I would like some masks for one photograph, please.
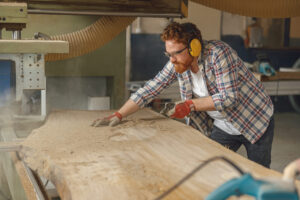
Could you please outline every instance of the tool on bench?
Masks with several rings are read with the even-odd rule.
[[[209,159],[202,163],[191,172],[183,178],[177,183],[154,200],[161,200],[173,191],[190,178],[197,172],[206,165],[211,162],[220,159],[225,161],[237,170],[241,175],[241,177],[232,179],[228,181],[219,187],[207,196],[204,200],[224,200],[232,196],[238,196],[247,195],[255,197],[258,200],[299,200],[297,189],[294,184],[294,180],[296,176],[300,171],[300,159],[297,160],[288,165],[285,169],[283,179],[272,179],[274,180],[258,179],[254,178],[250,173],[246,173],[242,171],[239,167],[232,162],[226,158],[221,156],[222,157],[214,157]]]
[[[167,117],[169,117],[167,113],[172,109],[175,107],[176,103],[174,102],[166,102],[168,103],[164,103],[164,107],[160,112],[160,114],[162,114]]]
[[[160,112],[160,114],[162,114],[167,117],[169,118],[173,118],[172,115],[175,114],[171,112],[172,108],[174,111],[174,108],[178,102],[177,103],[175,102],[166,102],[168,103],[164,103],[164,107]],[[199,124],[198,124],[196,119],[189,113],[189,114],[185,116],[187,117],[194,121],[195,122],[194,124],[197,128],[200,131],[205,133],[207,133],[203,131],[202,126],[201,128]],[[191,106],[189,105],[188,105],[186,106]],[[184,116],[183,114],[182,116]]]
[[[185,101],[180,101],[173,103],[174,102],[166,103],[164,108],[161,112],[161,114],[163,114],[172,118],[182,119],[186,117],[189,117],[191,112],[194,111],[195,111],[195,106],[192,100],[183,100]]]
[[[254,68],[254,71],[258,72],[266,76],[274,76],[276,73],[275,69],[273,68],[271,64],[271,60],[266,56],[268,55],[262,54],[258,54],[257,57],[257,62],[256,60],[253,64]]]

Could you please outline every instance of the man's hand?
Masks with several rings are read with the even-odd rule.
[[[97,119],[90,125],[95,127],[104,126],[102,125],[106,126],[108,125],[111,126],[115,126],[120,123],[122,119],[122,115],[118,112],[115,112],[115,113],[107,117],[101,119]]]
[[[188,115],[189,115],[190,112],[195,110],[195,106],[192,100],[187,100],[183,102],[182,101],[175,103],[175,104],[174,108],[173,108],[166,113],[170,118],[179,118],[179,119],[183,118]]]

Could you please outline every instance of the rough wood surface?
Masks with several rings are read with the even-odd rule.
[[[150,110],[142,110],[124,120],[122,124],[115,127],[102,127],[96,128],[90,126],[91,122],[98,117],[103,117],[112,112],[94,111],[57,111],[50,114],[45,124],[32,132],[30,136],[24,141],[22,149],[23,157],[29,166],[40,174],[51,180],[56,186],[59,194],[62,199],[84,200],[89,199],[103,199],[107,200],[126,199],[135,200],[154,199],[177,182],[202,162],[214,156],[224,155],[235,162],[245,171],[251,172],[256,177],[281,177],[280,173],[270,170],[250,161],[212,141],[194,129],[174,120],[168,119]],[[222,183],[238,175],[230,166],[219,160],[205,167],[175,191],[165,198],[174,200],[179,199],[202,199]]]

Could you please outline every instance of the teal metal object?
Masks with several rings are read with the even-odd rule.
[[[259,73],[260,73],[267,76],[274,76],[276,72],[275,71],[272,66],[271,66],[269,62],[260,62],[259,65]]]
[[[247,173],[240,177],[232,179],[222,185],[210,194],[207,196],[205,200],[224,200],[232,196],[236,196],[247,195],[255,197],[258,200],[299,200],[297,190],[293,183],[294,182],[290,182],[279,180],[280,179],[271,181],[255,179],[251,175]]]

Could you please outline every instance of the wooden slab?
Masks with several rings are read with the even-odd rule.
[[[67,41],[43,40],[0,40],[0,53],[10,54],[23,53],[69,53],[69,44]]]
[[[61,198],[69,200],[103,199],[107,200],[126,199],[135,200],[154,199],[176,183],[201,163],[214,156],[224,155],[234,161],[245,171],[249,171],[256,177],[281,177],[280,173],[265,168],[231,151],[212,141],[196,130],[179,122],[164,117],[148,109],[142,110],[127,118],[122,124],[115,127],[90,127],[91,122],[96,118],[105,116],[112,112],[90,111],[59,111],[51,113],[43,127],[34,130],[31,134],[23,143],[21,154],[27,164],[41,175],[51,180],[55,185]],[[237,172],[223,162],[217,161],[207,166],[164,199],[203,199],[219,185],[232,178],[238,176]]]

